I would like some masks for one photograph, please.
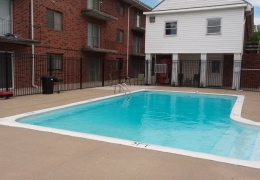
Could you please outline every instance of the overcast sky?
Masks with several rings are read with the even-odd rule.
[[[254,6],[255,12],[255,24],[260,25],[260,0],[246,0]],[[157,4],[161,2],[161,0],[140,0],[152,7],[156,6]]]

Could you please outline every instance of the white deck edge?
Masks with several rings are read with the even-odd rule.
[[[120,94],[118,94],[90,100],[78,102],[56,107],[35,111],[21,114],[4,118],[0,118],[0,125],[10,126],[40,131],[44,132],[48,132],[75,137],[78,137],[87,139],[100,141],[117,144],[146,149],[170,153],[187,156],[197,158],[219,162],[248,167],[260,169],[260,161],[249,161],[236,159],[214,155],[203,153],[179,149],[148,144],[125,140],[114,138],[83,133],[76,132],[65,130],[51,128],[20,123],[15,120],[31,115],[34,115],[50,111],[69,107],[83,104],[96,101],[124,95],[123,93]],[[230,115],[231,119],[235,121],[246,125],[260,127],[260,123],[255,122],[241,117],[242,108],[245,97],[243,95],[223,94],[193,92],[173,91],[157,90],[152,90],[144,89],[131,92],[134,93],[144,91],[154,91],[167,92],[190,93],[194,93],[210,95],[233,96],[238,97],[234,105]]]

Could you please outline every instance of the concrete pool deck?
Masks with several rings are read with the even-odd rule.
[[[237,179],[258,180],[260,176],[260,170],[217,162],[173,154],[124,146],[85,139],[19,128],[0,126],[0,179],[62,179],[165,179],[193,179],[191,180]],[[0,118],[23,113],[67,104],[105,96],[113,94],[113,87],[99,88],[69,91],[60,94],[46,95],[35,95],[16,97],[9,100],[0,100]],[[242,117],[260,122],[260,92],[243,92],[213,89],[182,88],[141,86],[130,86],[130,90],[141,89],[151,89],[181,91],[195,91],[211,93],[245,95],[245,99],[242,113]]]

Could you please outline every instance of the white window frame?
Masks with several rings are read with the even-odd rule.
[[[59,12],[60,11],[56,11],[49,9],[47,9],[47,28],[50,29],[58,31],[63,31],[63,13]],[[53,16],[53,27],[48,27],[48,12],[53,12],[54,13]],[[55,23],[57,25],[57,21],[55,21],[55,14],[59,14],[59,15],[61,19],[60,18],[61,27],[60,28],[62,29],[59,29],[59,26],[57,29],[57,26],[55,28]]]
[[[142,15],[140,11],[138,10],[136,10],[135,13],[135,19],[136,17],[135,22],[135,27],[141,27],[142,21]]]
[[[119,29],[117,29],[116,34],[116,41],[117,43],[121,43],[121,45],[124,41],[124,31]],[[122,39],[120,39],[120,36],[119,39],[118,39],[118,35],[120,35],[121,35],[122,32]],[[121,40],[123,40],[121,42],[117,40]],[[118,34],[118,33],[119,33],[119,34]]]
[[[87,3],[87,8],[90,9],[95,9],[94,6],[94,1],[98,1],[98,9],[95,10],[101,11],[100,10],[100,3],[101,5],[100,0],[88,0]]]
[[[63,54],[59,54],[49,53],[47,55],[47,68],[48,72],[52,71],[53,72],[59,71],[62,72],[63,70],[64,59]],[[52,59],[52,65],[51,63],[52,69],[48,69],[50,68],[50,56]],[[60,58],[62,59],[59,59]]]
[[[13,24],[13,1],[10,0],[10,22],[11,20],[10,27],[11,25],[10,30],[12,32],[9,32],[13,34],[14,33],[13,30],[14,25]],[[4,34],[0,34],[0,36],[4,36]]]
[[[92,34],[91,35],[93,39],[93,25],[94,25],[98,26],[99,30],[98,37],[98,47],[95,48],[100,48],[100,33],[101,29],[99,24],[91,23],[89,22],[88,25],[88,29],[87,27],[88,31],[88,37],[87,35],[88,39],[87,41],[88,45],[88,46],[93,47],[94,47],[94,44],[91,44],[90,40],[89,39],[90,36],[89,35],[90,31],[89,33],[89,27],[90,23],[92,27]]]
[[[141,37],[139,36],[135,36],[134,39],[134,53],[138,53],[137,54],[141,53]]]
[[[11,89],[11,90],[15,88],[14,79],[14,69],[15,71],[14,66],[14,52],[8,51],[0,51],[0,53],[7,53],[12,54],[12,59],[11,60],[12,66],[11,70],[12,68],[12,87],[8,88],[10,89]],[[4,90],[5,89],[1,89],[0,87],[0,90]]]
[[[206,35],[221,35],[222,33],[222,18],[207,18],[206,21]],[[218,26],[208,26],[209,20],[220,20],[220,25]],[[209,27],[220,27],[220,32],[214,33],[209,33],[208,30]]]
[[[164,36],[168,37],[173,36],[177,36],[178,34],[178,21],[165,21],[164,26]],[[176,34],[172,34],[168,35],[166,33],[166,29],[175,29],[175,28],[166,28],[166,24],[168,23],[176,23],[176,29]]]

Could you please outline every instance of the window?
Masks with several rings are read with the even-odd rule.
[[[118,71],[122,71],[123,69],[123,59],[121,58],[117,58],[116,61],[116,70]]]
[[[220,61],[212,61],[212,73],[220,73]]]
[[[117,13],[123,16],[124,14],[124,6],[123,2],[119,1],[117,1]]]
[[[88,9],[96,9],[96,10],[100,11],[100,0],[88,0]]]
[[[88,23],[88,46],[95,47],[95,48],[99,48],[100,46],[100,26],[96,24]]]
[[[59,30],[61,31],[62,29],[62,13],[50,10],[47,9],[47,27],[52,29]]]
[[[221,20],[220,18],[217,18],[213,19],[208,19],[207,26],[207,34],[220,34],[221,32]]]
[[[6,89],[8,85],[8,88],[12,88],[13,78],[13,70],[12,55],[13,54],[9,53],[0,52],[0,89]]]
[[[49,54],[47,55],[48,59],[48,70],[49,72],[51,68],[52,71],[63,71],[63,55],[59,54]]]
[[[177,35],[177,22],[167,22],[166,24],[165,31],[165,35]]]
[[[134,45],[134,53],[140,53],[140,37],[139,36],[135,36]]]
[[[121,30],[117,30],[117,42],[119,43],[123,43],[123,31]]]
[[[151,23],[155,23],[155,16],[151,16],[153,17],[149,17],[149,22]]]
[[[137,27],[141,27],[141,15],[140,11],[136,11],[136,15],[135,26]]]
[[[9,0],[0,0],[0,36],[5,34],[8,33],[13,33],[12,31],[11,12],[11,2],[13,1]]]

